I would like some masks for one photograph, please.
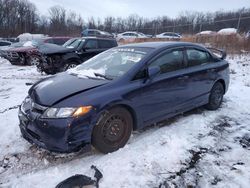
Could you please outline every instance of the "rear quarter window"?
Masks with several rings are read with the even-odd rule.
[[[110,48],[114,47],[113,41],[104,40],[100,40],[98,41],[99,47],[100,48]]]

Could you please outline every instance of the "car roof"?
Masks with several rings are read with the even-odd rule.
[[[136,43],[130,44],[119,46],[122,47],[135,47],[152,48],[157,49],[170,47],[174,47],[191,46],[200,47],[204,48],[204,47],[198,44],[189,42],[180,42],[175,41],[171,42],[152,42]]]
[[[63,36],[57,36],[53,37],[49,37],[41,38],[46,40],[49,39],[71,39],[71,37]]]
[[[120,34],[129,33],[139,33],[135,31],[127,31]]]
[[[104,40],[112,40],[112,41],[116,39],[112,38],[106,38],[98,37],[90,36],[88,37],[81,37],[81,39],[91,39]]]

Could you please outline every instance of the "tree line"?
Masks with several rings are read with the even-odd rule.
[[[185,34],[194,34],[206,30],[218,31],[223,28],[231,28],[229,27],[237,28],[242,33],[250,30],[250,8],[244,8],[232,11],[219,11],[211,13],[195,12],[185,11],[180,13],[176,18],[172,18],[165,16],[150,19],[139,16],[135,14],[125,18],[119,17],[112,17],[110,16],[103,19],[91,17],[85,21],[81,16],[81,15],[60,6],[53,6],[48,11],[48,16],[40,15],[40,14],[35,5],[27,0],[0,0],[0,37],[15,37],[22,33],[28,32],[31,33],[40,33],[47,34],[51,36],[79,36],[81,32],[84,28],[98,29],[107,31],[113,33],[118,33],[126,31],[135,31],[142,32],[146,34],[156,34],[167,31]]]

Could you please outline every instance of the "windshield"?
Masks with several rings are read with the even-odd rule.
[[[119,77],[123,75],[142,59],[149,52],[151,48],[115,48],[110,50],[109,50],[102,53],[92,58],[73,69],[69,69],[69,73],[74,74],[75,74],[80,77],[94,77],[102,79],[108,79],[110,80]]]
[[[74,40],[70,41],[72,42],[69,41],[66,42],[63,46],[67,48],[77,48],[81,43],[82,42],[86,41],[83,39],[76,39]],[[67,42],[69,43],[67,44],[66,45]]]
[[[78,39],[74,38],[72,39],[70,39],[63,44],[63,47],[66,47],[73,43],[73,42]]]

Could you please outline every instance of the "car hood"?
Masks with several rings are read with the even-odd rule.
[[[73,48],[68,48],[54,44],[52,44],[46,43],[48,44],[44,44],[39,47],[39,51],[40,53],[50,55],[48,54],[62,53],[66,53],[75,51],[75,49]]]
[[[106,80],[88,79],[78,77],[65,72],[66,73],[61,73],[51,77],[49,77],[38,82],[31,87],[29,91],[29,95],[32,99],[32,100],[41,105],[46,106],[51,106],[69,97],[82,92],[92,89],[110,82],[110,81]]]
[[[7,50],[9,51],[22,52],[33,51],[31,50],[36,50],[36,48],[34,47],[28,46],[30,47],[21,47],[11,48]]]

